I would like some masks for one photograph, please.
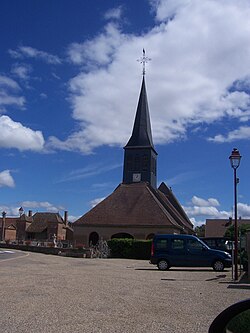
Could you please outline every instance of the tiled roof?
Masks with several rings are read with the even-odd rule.
[[[168,200],[164,198],[164,194],[154,189],[146,183],[125,184],[120,184],[113,193],[84,215],[75,222],[74,225],[92,225],[139,226],[171,226],[180,229],[186,228],[191,229],[191,221],[189,225]]]
[[[43,213],[35,213],[32,218],[33,218],[33,222],[31,224],[26,230],[26,232],[34,233],[38,233],[43,232],[47,227],[49,222],[50,223],[58,223],[63,224],[64,222],[62,218],[59,213],[50,213],[44,212],[46,213],[41,212]]]

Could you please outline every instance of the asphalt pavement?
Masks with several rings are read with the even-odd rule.
[[[196,268],[192,269],[182,268],[173,268],[168,271],[160,271],[146,261],[119,259],[90,259],[70,258],[40,254],[14,251],[14,253],[0,254],[0,331],[6,333],[70,333],[121,333],[159,332],[172,333],[206,333],[212,320],[224,309],[228,306],[243,299],[250,298],[250,286],[247,282],[237,283],[232,282],[230,269],[223,272],[215,272],[211,269]]]

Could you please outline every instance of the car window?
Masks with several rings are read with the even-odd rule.
[[[180,239],[172,239],[171,245],[172,249],[179,250],[183,250],[184,248],[184,240]]]
[[[207,239],[209,240],[204,240],[209,247],[216,247],[216,243],[215,240],[211,239]]]
[[[167,247],[167,241],[169,240],[165,239],[158,239],[156,242],[156,249],[158,250],[162,249],[166,249]]]
[[[187,241],[187,249],[190,250],[197,250],[201,251],[203,247],[203,246],[200,242],[194,239],[191,239]]]

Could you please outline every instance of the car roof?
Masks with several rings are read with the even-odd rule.
[[[173,238],[184,239],[188,239],[192,238],[194,239],[198,239],[198,237],[191,235],[175,234],[157,234],[153,237],[156,238]]]

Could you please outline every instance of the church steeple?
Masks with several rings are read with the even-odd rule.
[[[142,84],[135,119],[132,134],[128,142],[124,148],[125,151],[124,156],[123,183],[129,184],[136,182],[148,182],[152,187],[156,188],[156,163],[157,153],[154,147],[152,137],[150,120],[147,97],[145,82],[145,50],[142,59],[144,60]]]
[[[151,130],[151,126],[148,105],[147,96],[144,75],[143,77],[140,95],[135,118],[134,125],[131,137],[125,147],[150,147],[154,149]]]

